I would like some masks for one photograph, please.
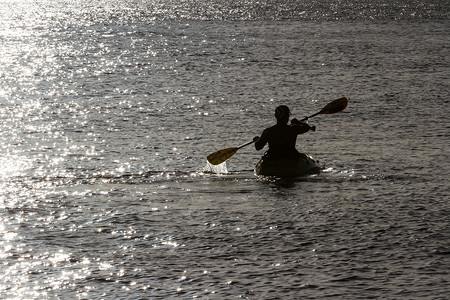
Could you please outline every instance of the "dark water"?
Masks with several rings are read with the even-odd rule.
[[[449,122],[449,1],[226,1],[2,1],[0,7],[0,262],[0,299],[238,299],[447,299],[449,292]],[[290,180],[255,177],[252,170],[261,153],[249,146],[240,150],[227,164],[228,173],[220,175],[204,172],[205,157],[216,150],[243,144],[273,123],[273,109],[280,104],[289,105],[295,116],[302,117],[315,113],[331,100],[346,96],[350,105],[340,114],[318,116],[310,120],[318,130],[299,137],[298,148],[320,160],[326,170],[320,175]]]

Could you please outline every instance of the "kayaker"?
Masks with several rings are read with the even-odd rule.
[[[305,133],[311,130],[315,132],[315,126],[311,126],[304,122],[299,121],[295,118],[291,120],[291,124],[288,124],[290,115],[291,115],[289,108],[285,105],[280,105],[275,110],[275,117],[277,121],[277,124],[264,130],[261,136],[254,137],[255,146],[256,150],[260,150],[267,144],[269,145],[269,149],[264,155],[265,158],[270,159],[277,159],[282,158],[291,159],[297,159],[301,157],[301,154],[295,149],[297,135]]]

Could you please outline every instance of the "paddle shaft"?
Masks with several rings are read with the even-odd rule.
[[[239,149],[243,148],[244,147],[253,143],[255,142],[253,140],[251,141],[237,147],[236,146],[236,150]]]
[[[302,122],[308,120],[308,119],[320,114],[321,114],[321,112],[317,112],[319,113],[316,113],[308,117],[306,117],[300,120],[300,122]]]

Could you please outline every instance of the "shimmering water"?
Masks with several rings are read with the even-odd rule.
[[[449,1],[265,1],[90,1],[0,0],[0,299],[236,299],[446,299],[450,291],[449,168],[449,120],[450,40]],[[320,160],[325,167],[323,174],[292,180],[257,178],[252,171],[261,153],[249,146],[240,150],[227,164],[228,173],[220,175],[204,172],[205,157],[216,150],[243,144],[272,124],[274,107],[286,103],[297,117],[314,114],[331,100],[346,96],[350,105],[341,114],[317,116],[309,121],[318,129],[299,138],[298,148]]]

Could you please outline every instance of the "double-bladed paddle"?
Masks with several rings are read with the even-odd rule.
[[[255,142],[256,141],[251,141],[237,147],[232,147],[220,150],[213,153],[207,156],[208,162],[213,165],[217,165],[223,163],[231,157],[240,149]],[[300,121],[305,121],[310,118],[320,114],[332,114],[337,113],[343,111],[347,107],[348,101],[345,97],[343,97],[333,101],[329,103],[324,107],[323,107],[321,111],[303,119]]]

